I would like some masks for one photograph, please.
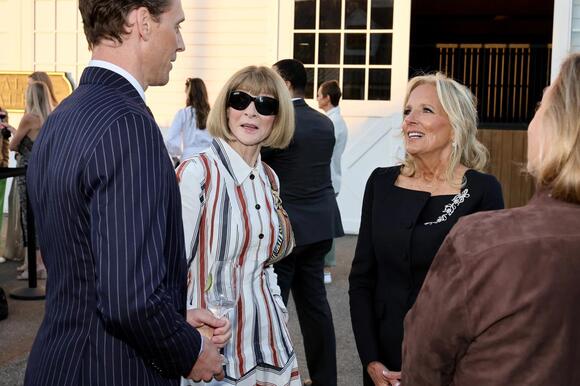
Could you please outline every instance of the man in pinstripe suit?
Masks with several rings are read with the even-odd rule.
[[[184,16],[180,0],[80,0],[79,5],[92,58],[74,93],[59,106],[46,122],[34,146],[27,177],[31,199],[48,274],[45,316],[29,358],[24,385],[178,385],[182,376],[198,380],[224,377],[218,349],[230,337],[229,322],[213,318],[205,309],[185,312],[187,277],[179,192],[174,172],[157,125],[144,101],[144,91],[148,86],[165,85],[177,52],[185,50],[179,28]],[[212,338],[202,338],[196,327],[204,325]]]

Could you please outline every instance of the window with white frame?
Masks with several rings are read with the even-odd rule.
[[[308,73],[307,98],[313,98],[320,84],[325,81],[334,79],[338,81],[342,90],[344,100],[389,100],[391,95],[392,42],[393,28],[393,0],[294,0],[293,57],[305,64]]]

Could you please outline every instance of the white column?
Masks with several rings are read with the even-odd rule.
[[[554,0],[554,13],[553,26],[552,49],[551,80],[553,81],[559,72],[560,66],[565,57],[569,54],[570,50],[572,27],[572,22],[573,0]]]

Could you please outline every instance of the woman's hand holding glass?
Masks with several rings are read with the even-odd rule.
[[[216,262],[212,267],[207,278],[205,293],[205,297],[208,308],[216,318],[220,319],[227,315],[230,311],[234,309],[238,300],[240,292],[240,267],[237,263],[233,263]]]
[[[240,266],[234,262],[230,262],[216,261],[212,266],[206,279],[205,298],[208,310],[219,320],[227,320],[226,316],[230,311],[234,309],[239,299],[241,282],[240,281]],[[228,364],[227,359],[222,355],[224,364]]]

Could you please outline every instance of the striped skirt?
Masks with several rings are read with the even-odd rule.
[[[296,358],[294,353],[282,369],[276,369],[269,365],[259,364],[254,368],[245,374],[238,380],[227,377],[227,373],[225,379],[221,381],[214,380],[210,382],[195,382],[188,380],[182,380],[181,386],[226,386],[230,385],[243,386],[302,386]]]

